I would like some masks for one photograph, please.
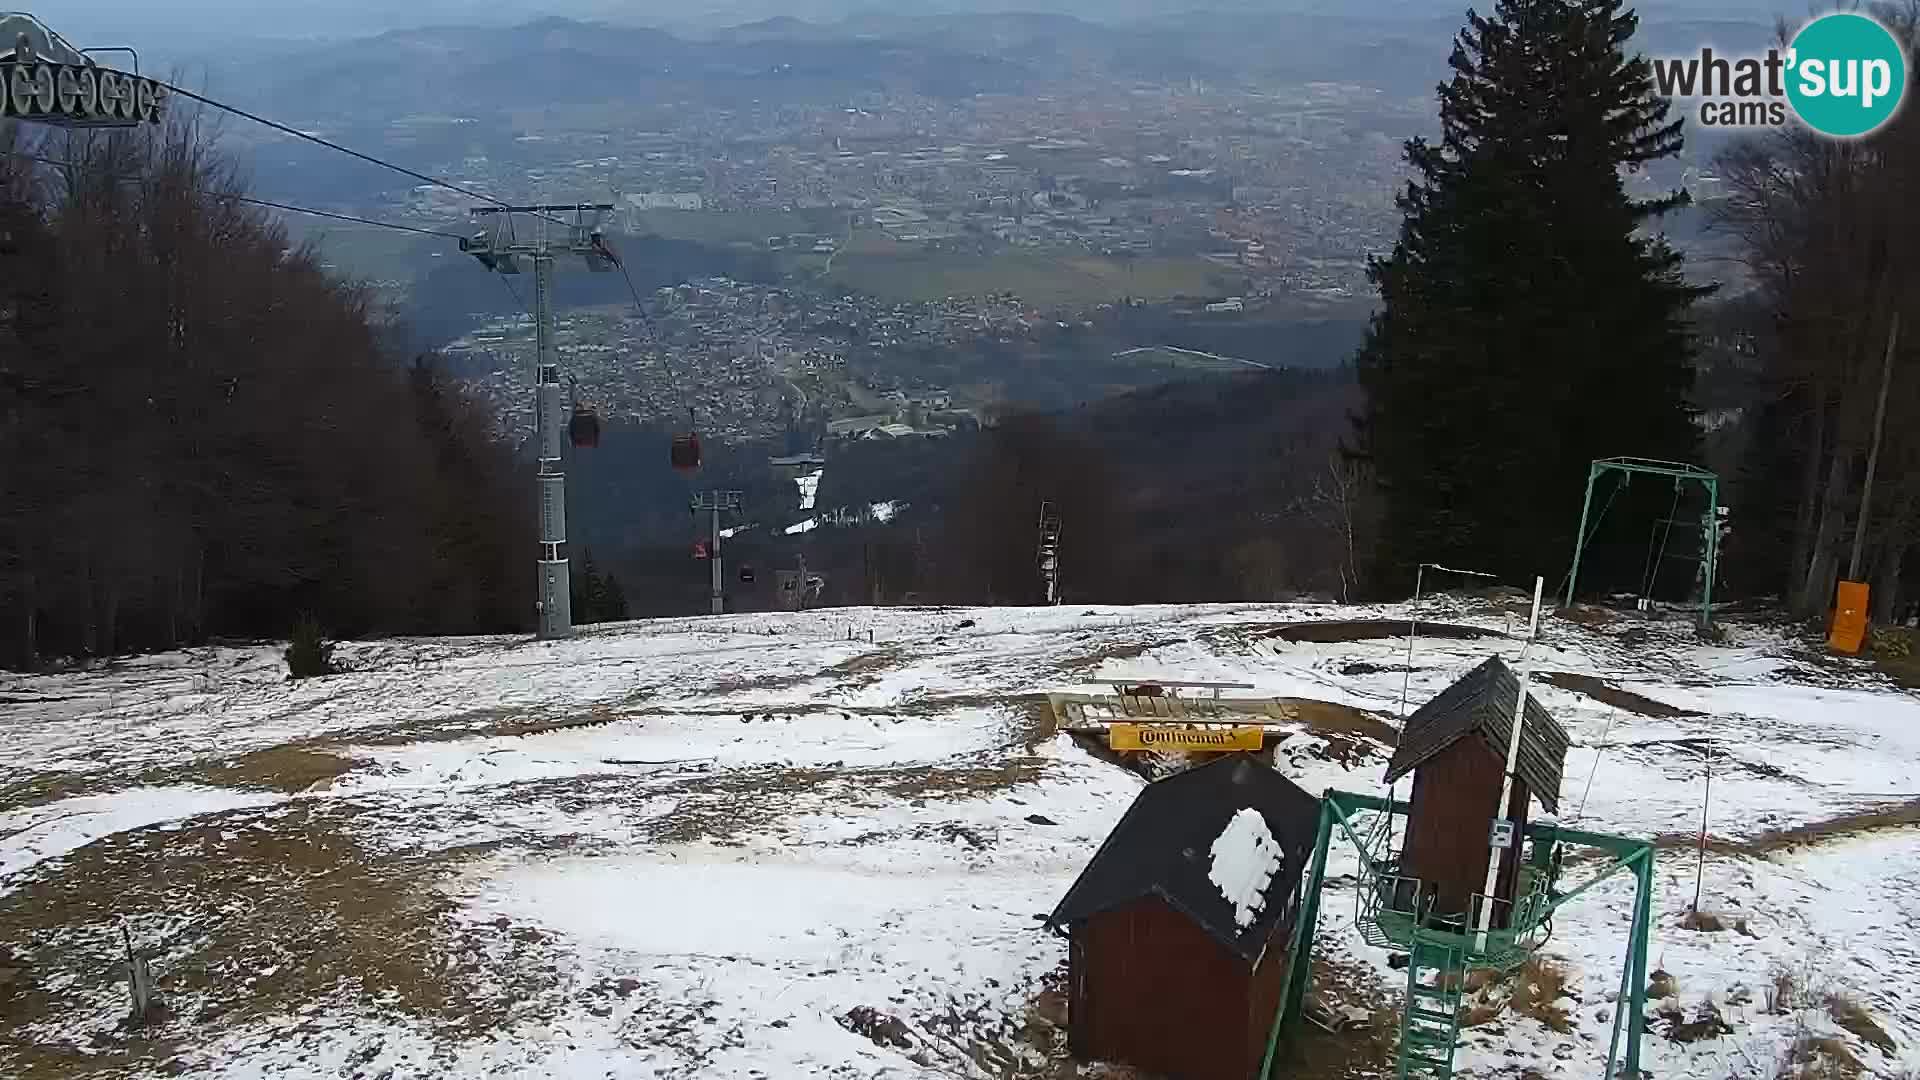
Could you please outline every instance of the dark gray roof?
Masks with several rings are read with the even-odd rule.
[[[1048,918],[1048,926],[1066,926],[1148,895],[1157,895],[1198,924],[1208,935],[1250,963],[1258,961],[1275,924],[1290,908],[1317,833],[1319,800],[1247,753],[1235,753],[1153,782],[1144,788]],[[1246,808],[1258,809],[1281,849],[1283,861],[1270,883],[1261,907],[1249,927],[1236,926],[1233,908],[1210,879],[1212,844],[1235,814]]]
[[[1503,759],[1511,736],[1514,705],[1519,688],[1517,675],[1497,656],[1488,659],[1416,711],[1407,721],[1385,777],[1389,784],[1447,748],[1464,735],[1476,732]],[[1530,692],[1526,704],[1526,721],[1523,726],[1515,771],[1548,811],[1556,813],[1569,736]]]

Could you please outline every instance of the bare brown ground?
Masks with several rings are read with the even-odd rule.
[[[1337,643],[1392,638],[1405,638],[1409,624],[1404,620],[1354,620],[1350,621],[1323,621],[1283,624],[1267,629],[1266,636],[1294,643]],[[1421,621],[1416,625],[1419,637],[1467,640],[1500,636],[1498,631],[1453,624]]]
[[[0,811],[46,805],[71,797],[132,787],[195,784],[287,793],[301,792],[317,784],[323,784],[352,769],[356,763],[350,758],[297,745],[267,748],[234,757],[178,766],[83,773],[66,772],[39,774],[0,785]]]
[[[1398,1018],[1392,1003],[1371,972],[1355,963],[1315,958],[1308,1003],[1317,1003],[1339,1016],[1349,1010],[1366,1013],[1365,1023],[1332,1033],[1306,1021],[1275,1057],[1272,1080],[1355,1080],[1381,1076],[1390,1071],[1397,1037]]]
[[[1891,681],[1907,690],[1920,690],[1920,656],[1909,656],[1901,657],[1876,657],[1875,662],[1880,671]]]
[[[615,722],[624,714],[597,705],[581,715],[554,718],[517,709],[486,709],[427,719],[371,731],[327,734],[233,756],[167,766],[107,769],[85,772],[52,772],[14,778],[0,784],[0,812],[49,804],[66,798],[133,787],[196,784],[293,794],[327,783],[355,767],[356,762],[345,752],[351,746],[396,746],[494,736],[527,736]]]
[[[1593,676],[1562,672],[1545,672],[1537,675],[1542,680],[1559,688],[1583,694],[1610,706],[1645,717],[1668,719],[1707,715],[1697,711],[1680,708],[1613,686]]]
[[[1074,674],[1097,669],[1108,661],[1135,659],[1156,649],[1179,643],[1181,638],[1167,637],[1141,642],[1105,645],[1085,654],[1059,661],[1055,669],[1064,674]]]
[[[1753,857],[1780,850],[1789,849],[1886,829],[1920,826],[1920,797],[1893,805],[1852,812],[1819,821],[1766,831],[1746,840],[1734,840],[1708,835],[1706,849],[1716,854]],[[1666,833],[1655,838],[1655,847],[1685,849],[1698,847],[1698,833]]]
[[[308,803],[281,809],[269,826],[246,812],[205,818],[178,830],[147,829],[106,837],[75,852],[0,900],[0,940],[9,941],[24,974],[0,1004],[0,1074],[23,1079],[117,1075],[136,1066],[165,1068],[192,1041],[234,1023],[295,1012],[314,1001],[385,1003],[452,1035],[479,1033],[505,1023],[557,979],[555,957],[536,930],[486,927],[487,942],[452,924],[450,903],[432,884],[467,852],[452,852],[421,861],[385,859],[367,852],[345,835],[326,804]],[[116,923],[127,915],[139,926],[165,925],[164,937],[136,933],[136,944],[152,956],[158,989],[171,1013],[136,1039],[112,1025],[124,1011],[124,985],[113,965],[122,950]],[[479,962],[483,953],[493,954],[499,981],[488,988],[443,974]],[[36,1026],[58,1022],[63,1035],[88,1039],[85,1048],[36,1034]],[[92,1031],[77,1030],[75,1016],[96,1018]]]

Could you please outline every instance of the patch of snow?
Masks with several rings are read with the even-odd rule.
[[[818,518],[810,517],[800,522],[786,527],[784,531],[786,535],[795,535],[811,531],[818,526]]]
[[[44,861],[62,856],[109,835],[222,811],[263,806],[284,801],[285,796],[192,785],[129,788],[109,793],[71,797],[42,805],[0,813],[0,896],[11,890],[6,880]]]
[[[1265,902],[1264,893],[1281,864],[1279,847],[1261,813],[1254,808],[1243,808],[1234,814],[1212,844],[1209,879],[1234,908],[1236,924],[1243,928],[1250,925]]]
[[[1235,604],[921,610],[860,608],[661,619],[586,628],[564,643],[505,636],[344,643],[345,674],[290,683],[275,645],[199,649],[56,675],[0,676],[0,769],[100,793],[0,811],[0,905],[21,903],[24,877],[66,885],[59,856],[109,835],[231,810],[219,828],[296,828],[324,804],[320,823],[366,853],[368,873],[436,866],[409,881],[450,905],[450,963],[448,975],[485,994],[504,993],[526,972],[505,942],[536,939],[561,977],[479,1031],[450,1034],[392,1004],[298,988],[297,1017],[234,1010],[180,1061],[233,1077],[369,1075],[616,1077],[978,1075],[933,1029],[955,1014],[1018,1023],[1065,948],[1032,923],[1069,887],[1142,782],[1027,721],[1022,698],[1101,677],[1251,682],[1248,693],[1342,703],[1384,722],[1331,732],[1289,721],[1277,744],[1278,768],[1305,789],[1377,793],[1405,678],[1414,709],[1489,655],[1516,656],[1505,612],[1442,595],[1413,605]],[[1647,837],[1697,830],[1712,747],[1712,813],[1703,906],[1747,920],[1748,932],[1697,933],[1679,926],[1694,892],[1694,853],[1663,846],[1655,866],[1653,959],[1676,977],[1684,1008],[1715,1001],[1735,1033],[1693,1045],[1647,1036],[1646,1066],[1661,1077],[1721,1080],[1743,1062],[1767,1065],[1808,1017],[1767,1013],[1763,994],[1781,966],[1816,966],[1895,1038],[1893,1054],[1844,1036],[1873,1076],[1919,1067],[1920,992],[1907,977],[1920,956],[1897,928],[1920,920],[1920,828],[1827,835],[1820,822],[1909,801],[1920,762],[1920,703],[1856,662],[1809,662],[1801,645],[1762,624],[1731,623],[1722,643],[1699,643],[1680,616],[1581,626],[1555,620],[1533,655],[1535,694],[1572,737],[1558,818],[1580,827]],[[1568,1031],[1507,1014],[1462,1033],[1461,1072],[1595,1076],[1604,1056],[1633,898],[1630,874],[1605,881],[1557,914],[1546,955],[1569,970]],[[114,787],[288,743],[352,755],[353,767],[329,784],[292,797],[209,788]],[[1406,977],[1356,934],[1348,895],[1360,858],[1336,838],[1316,946],[1394,990]],[[1211,878],[1245,925],[1255,917],[1264,830],[1236,814],[1215,844]],[[125,1012],[124,995],[48,982],[63,1009],[26,1038],[78,1048]],[[206,894],[171,906],[162,968],[198,964],[230,894]],[[78,913],[69,925],[8,947],[79,971],[117,940],[103,920]],[[1401,632],[1356,641],[1290,642],[1273,632],[1281,623],[1397,620]],[[913,1048],[879,1047],[835,1021],[856,1004],[885,1010],[913,1029]],[[1547,673],[1577,674],[1698,715],[1649,715],[1546,682]],[[1478,640],[1420,636],[1409,675],[1404,620],[1475,626]],[[194,860],[203,829],[153,836],[157,859]],[[298,934],[272,962],[300,966]],[[1741,843],[1784,832],[1795,847]]]
[[[897,514],[900,504],[896,501],[886,501],[871,504],[869,511],[874,520],[883,523],[890,522]]]
[[[817,492],[824,470],[818,470],[796,477],[795,481],[800,497],[800,510],[805,511],[814,509]]]

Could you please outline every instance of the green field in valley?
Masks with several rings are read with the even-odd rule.
[[[830,210],[781,211],[777,210],[701,211],[654,210],[628,212],[630,231],[719,246],[746,244],[765,251],[767,238],[798,233],[811,233],[838,237],[845,235],[845,218],[841,213]]]
[[[1145,346],[1113,353],[1110,359],[1115,364],[1138,370],[1162,370],[1178,373],[1221,373],[1242,372],[1267,368],[1267,364],[1193,350],[1164,346]]]

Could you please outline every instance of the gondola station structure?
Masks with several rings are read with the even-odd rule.
[[[1301,899],[1300,884],[1320,816],[1318,800],[1247,752],[1228,754],[1146,785],[1045,922],[1069,939],[1068,1041],[1076,1058],[1125,1064],[1179,1080],[1248,1080],[1260,1066],[1284,982]]]

